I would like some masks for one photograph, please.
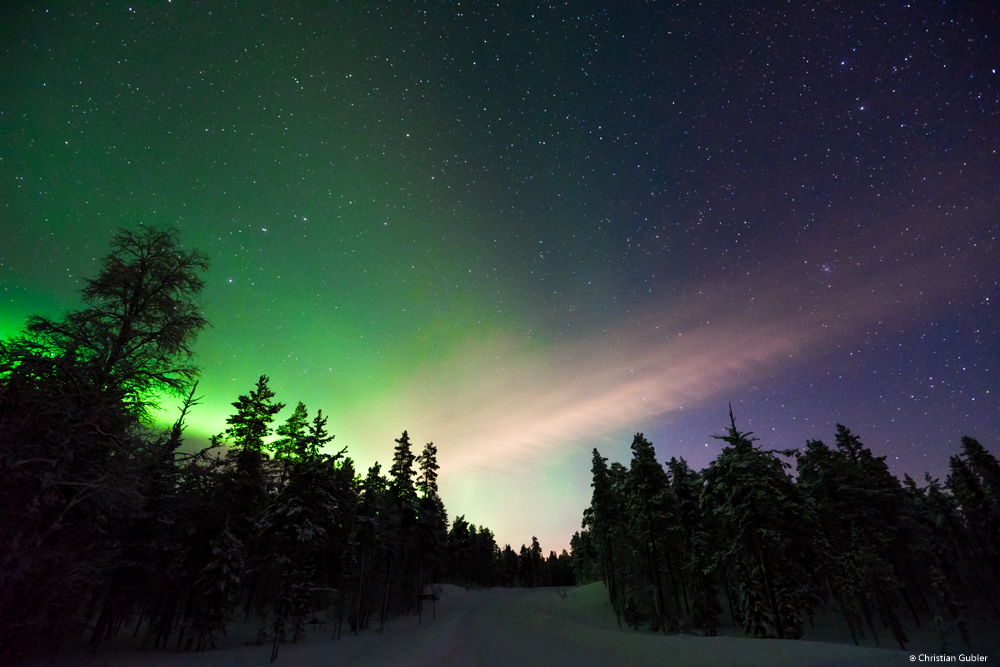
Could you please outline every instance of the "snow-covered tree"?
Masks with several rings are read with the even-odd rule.
[[[754,447],[750,432],[739,432],[730,408],[730,425],[723,436],[715,436],[728,444],[705,472],[702,505],[719,523],[722,535],[713,567],[728,568],[735,584],[745,631],[751,637],[799,638],[802,634],[801,611],[813,609],[819,602],[816,582],[810,576],[808,566],[815,558],[811,542],[814,520],[806,502],[785,469],[790,465],[778,459],[774,453]]]

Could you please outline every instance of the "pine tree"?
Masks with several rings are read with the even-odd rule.
[[[935,608],[934,621],[943,637],[947,633],[944,627],[944,612],[952,617],[959,633],[968,648],[970,639],[966,616],[966,605],[960,592],[966,585],[963,575],[970,572],[978,590],[999,618],[1000,613],[984,580],[978,559],[969,557],[972,550],[953,495],[944,493],[939,481],[926,474],[927,488],[920,488],[908,475],[904,475],[904,485],[917,528],[911,536],[910,551],[905,562],[923,611],[932,613],[922,586],[929,583]]]
[[[572,586],[576,584],[572,558],[565,548],[556,558],[552,568],[552,585],[560,587]],[[554,557],[554,552],[550,552],[550,562],[553,555]]]
[[[477,532],[474,526],[470,526],[470,536],[472,544],[473,564],[472,570],[473,574],[473,580],[478,586],[491,587],[497,584],[498,575],[497,568],[500,551],[496,544],[494,535],[488,527],[480,526]]]
[[[534,587],[535,583],[535,574],[533,568],[533,561],[530,549],[523,543],[518,553],[518,569],[519,579],[522,587]]]
[[[974,438],[967,436],[962,436],[961,441],[963,452],[971,467],[980,480],[991,505],[995,506],[1000,500],[1000,462]]]

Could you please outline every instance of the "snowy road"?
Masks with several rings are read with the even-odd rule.
[[[570,665],[574,666],[691,665],[908,665],[908,652],[802,641],[757,640],[729,637],[662,636],[652,633],[618,629],[602,586],[592,586],[564,589],[562,596],[556,589],[495,589],[470,592],[447,586],[437,605],[437,619],[432,621],[428,604],[421,623],[417,617],[395,619],[381,635],[372,630],[330,641],[330,628],[311,631],[307,643],[281,646],[277,665],[312,667],[409,666],[491,666]],[[268,665],[270,646],[241,646],[238,632],[227,649],[200,653],[159,653],[122,650],[97,656],[63,654],[35,663],[35,667],[46,665],[126,667],[203,667]]]

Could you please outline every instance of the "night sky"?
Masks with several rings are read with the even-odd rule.
[[[96,275],[114,229],[171,225],[213,261],[203,299],[211,325],[196,345],[204,403],[191,417],[188,433],[195,440],[223,431],[231,402],[267,373],[288,417],[297,400],[331,415],[329,427],[360,467],[391,462],[393,440],[406,428],[417,445],[438,445],[442,493],[448,512],[488,526],[515,549],[537,535],[544,550],[565,548],[590,499],[590,449],[628,464],[632,434],[643,431],[662,461],[679,455],[701,469],[717,456],[731,401],[740,429],[754,431],[765,448],[803,447],[807,438],[832,442],[836,422],[849,426],[899,476],[943,475],[964,434],[1000,454],[1000,239],[1000,11],[993,2],[837,3],[734,2],[630,3],[426,3],[409,0],[395,3],[2,3],[0,24],[0,334],[13,335],[32,312],[55,317],[78,305],[82,278]],[[160,420],[173,421],[177,399],[169,399]]]

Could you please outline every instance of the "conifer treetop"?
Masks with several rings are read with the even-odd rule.
[[[268,387],[269,376],[261,375],[258,380],[255,389],[250,391],[248,395],[241,395],[238,400],[231,404],[238,410],[226,420],[230,426],[224,432],[245,450],[261,451],[264,447],[264,441],[271,433],[270,425],[277,413],[286,406],[282,403],[271,402],[276,394]]]

